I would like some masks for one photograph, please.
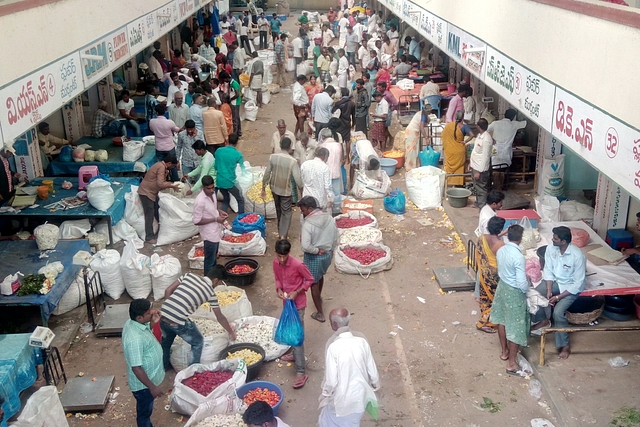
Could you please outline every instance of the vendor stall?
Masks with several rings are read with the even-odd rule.
[[[108,160],[104,162],[66,162],[62,161],[58,158],[52,161],[47,169],[46,174],[50,176],[70,176],[77,175],[80,167],[85,166],[98,166],[100,173],[106,173],[145,172],[156,162],[155,145],[146,145],[143,156],[134,162],[129,162],[123,161],[123,147],[115,146],[111,138],[103,138],[97,139],[90,137],[84,137],[77,141],[78,145],[85,144],[90,145],[92,150],[98,150],[105,149],[108,153]],[[133,138],[134,140],[140,138]]]
[[[46,207],[65,198],[77,196],[78,188],[78,178],[45,178],[36,179],[29,184],[35,186],[42,185],[42,181],[52,180],[55,190],[55,194],[49,196],[47,200],[41,201],[37,200],[37,207],[30,207],[14,212],[6,212],[0,213],[0,217],[7,217],[18,219],[26,217],[39,218],[46,218],[49,220],[66,220],[88,218],[106,218],[108,223],[109,231],[109,241],[113,241],[112,230],[112,225],[116,224],[124,215],[125,205],[125,194],[130,191],[131,185],[138,185],[140,179],[136,178],[111,178],[114,195],[114,202],[112,206],[105,211],[100,211],[96,209],[88,203],[74,208],[54,207],[53,209]],[[60,187],[65,180],[72,183],[72,188],[67,190]]]
[[[5,426],[6,421],[18,412],[21,406],[20,397],[20,393],[24,390],[33,385],[37,377],[36,365],[42,364],[42,359],[40,350],[34,347],[29,346],[29,339],[31,334],[20,334],[0,335],[0,395],[5,398],[5,403],[2,408],[5,410],[4,418],[5,422],[1,426]]]
[[[3,278],[19,271],[25,275],[36,274],[40,268],[51,262],[60,261],[65,269],[55,278],[56,282],[46,295],[36,294],[21,296],[14,294],[10,296],[0,296],[0,306],[39,306],[43,325],[46,326],[49,318],[60,300],[79,273],[81,267],[73,264],[73,257],[79,250],[90,252],[90,246],[87,240],[60,240],[54,250],[48,252],[46,257],[42,257],[35,240],[26,241],[0,241],[0,257],[3,261],[0,265],[0,277]],[[0,341],[0,350],[3,347]]]

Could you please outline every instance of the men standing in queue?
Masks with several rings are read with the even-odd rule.
[[[487,131],[488,127],[488,123],[486,119],[482,118],[477,122],[478,132],[470,159],[469,167],[476,194],[476,201],[473,205],[481,209],[486,203],[487,195],[491,186],[491,155],[493,147],[493,140],[491,136]]]
[[[189,108],[189,113],[188,118],[194,121],[196,127],[200,132],[204,133],[203,117],[203,113],[206,108],[204,105],[204,97],[199,93],[195,93],[193,96],[193,104]]]
[[[364,335],[358,332],[352,331],[349,326],[350,314],[346,308],[338,308],[331,311],[329,317],[331,327],[335,332],[326,344],[325,367],[325,373],[320,400],[320,407],[321,411],[318,422],[318,427],[359,426],[365,412],[369,413],[374,419],[378,419],[378,402],[375,393],[380,387],[380,379],[370,347]]]
[[[288,130],[286,123],[283,119],[279,119],[277,123],[277,131],[273,133],[272,140],[272,149],[271,154],[280,151],[280,142],[284,137],[288,138],[292,141],[296,140],[294,133]]]
[[[193,223],[199,227],[200,236],[203,241],[204,257],[204,274],[206,275],[217,262],[217,255],[222,232],[222,224],[228,216],[223,210],[218,210],[214,181],[213,177],[207,175],[202,177],[202,192],[196,197],[193,208]]]
[[[154,219],[159,221],[159,215],[158,194],[162,189],[172,188],[179,191],[179,185],[166,180],[167,172],[177,167],[178,162],[175,154],[169,154],[162,160],[152,165],[146,173],[138,189],[141,204],[143,209],[145,222],[145,241],[152,244],[156,244],[156,238],[153,226]]]
[[[515,136],[518,130],[526,128],[527,120],[517,121],[517,111],[514,109],[506,109],[503,120],[497,120],[491,123],[488,128],[488,133],[491,134],[495,142],[496,153],[491,159],[493,167],[499,167],[499,169],[493,169],[493,184],[496,190],[502,190],[506,170],[511,166],[513,154],[513,144]]]
[[[495,294],[490,316],[490,322],[498,325],[498,332],[501,348],[501,360],[507,361],[506,374],[521,376],[521,369],[517,360],[519,346],[526,346],[529,333],[530,321],[526,295],[529,288],[529,284],[525,270],[525,259],[519,247],[523,233],[523,227],[517,224],[509,227],[507,233],[509,242],[497,250],[497,258],[499,281]]]
[[[127,381],[136,401],[136,417],[137,427],[152,427],[151,418],[155,399],[161,396],[163,392],[159,386],[164,379],[165,373],[163,366],[163,351],[160,344],[152,332],[153,326],[160,321],[160,313],[156,310],[151,309],[151,303],[145,299],[135,299],[129,305],[129,318],[122,329],[122,344],[124,356],[127,366]]]
[[[200,159],[192,147],[196,140],[204,140],[204,135],[196,129],[195,123],[192,119],[185,122],[185,130],[178,133],[176,148],[176,155],[180,162],[182,175],[187,175],[199,165]]]
[[[319,208],[316,199],[311,196],[305,196],[298,203],[304,218],[301,233],[301,247],[304,253],[303,261],[313,276],[314,280],[311,290],[313,301],[317,311],[311,314],[311,318],[322,323],[326,321],[323,310],[322,297],[322,292],[324,281],[324,276],[332,264],[333,252],[338,242],[338,231],[330,211],[326,212]],[[317,158],[307,163],[319,160]],[[327,150],[320,147],[318,150]]]
[[[335,88],[331,84],[325,88],[324,91],[316,95],[313,99],[311,108],[315,129],[315,137],[318,139],[319,134],[322,129],[328,126],[328,123],[332,116],[333,99],[332,98],[336,92]]]
[[[156,161],[160,162],[167,156],[171,155],[175,156],[176,154],[174,139],[174,134],[180,131],[180,128],[171,120],[167,119],[164,115],[166,111],[166,106],[163,104],[159,104],[155,106],[157,117],[151,120],[149,124],[149,129],[155,134]],[[172,182],[180,181],[177,168],[173,168],[170,172]]]
[[[189,107],[184,103],[184,99],[185,95],[181,92],[177,92],[174,96],[174,103],[168,106],[169,118],[175,123],[177,127],[183,130],[185,126],[185,122],[189,119]]]
[[[563,226],[553,228],[552,246],[547,246],[544,257],[543,282],[536,289],[549,300],[549,306],[539,310],[531,319],[535,324],[532,329],[537,330],[550,326],[550,317],[553,312],[553,325],[557,328],[565,328],[569,325],[565,313],[584,289],[586,273],[586,258],[581,249],[571,243],[572,237],[570,228]],[[569,334],[565,332],[555,332],[555,342],[559,359],[567,359],[571,352],[569,341]]]
[[[244,213],[244,201],[242,193],[236,184],[236,166],[239,165],[243,173],[245,172],[243,154],[237,149],[238,138],[236,134],[229,135],[229,145],[218,149],[215,154],[215,167],[217,175],[216,180],[216,186],[222,194],[223,198],[221,211],[227,213],[230,201],[230,195],[233,195],[237,202],[238,206],[238,214]]]
[[[274,200],[277,215],[279,239],[286,239],[290,227],[292,212],[292,177],[298,190],[302,190],[302,183],[300,175],[300,169],[296,160],[290,153],[292,146],[292,141],[288,138],[283,138],[280,142],[281,151],[271,155],[263,178],[261,195],[263,200],[266,198],[265,186],[270,185]]]
[[[165,369],[170,369],[170,350],[176,336],[180,336],[183,340],[191,345],[189,364],[200,363],[201,356],[204,345],[204,339],[196,324],[192,322],[189,318],[203,303],[208,302],[218,322],[228,333],[230,341],[235,341],[236,336],[227,319],[220,309],[218,299],[213,289],[219,285],[226,275],[224,266],[214,263],[207,273],[205,277],[192,273],[188,273],[182,276],[165,290],[165,300],[160,310],[161,318],[160,325],[162,332],[162,356]]]
[[[307,303],[306,296],[306,291],[312,286],[314,279],[305,264],[294,257],[290,256],[291,244],[287,239],[281,239],[275,242],[276,260],[275,258],[272,264],[277,294],[280,299],[289,299],[294,301],[304,329],[304,316]],[[296,378],[293,384],[294,389],[302,388],[305,384],[308,378],[306,371],[306,364],[304,352],[304,345],[293,347],[293,354],[289,353],[281,357],[281,360],[287,362],[295,362],[296,372]]]
[[[227,127],[223,113],[216,108],[216,101],[214,97],[210,97],[207,102],[209,108],[202,113],[203,120],[205,140],[207,144],[207,150],[213,154],[215,154],[216,150],[224,146],[228,141]]]

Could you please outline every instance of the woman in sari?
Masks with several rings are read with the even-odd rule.
[[[502,231],[506,220],[497,216],[490,219],[487,226],[489,233],[481,235],[477,242],[476,251],[476,260],[478,268],[477,279],[479,282],[479,296],[478,300],[480,305],[481,318],[477,323],[477,328],[483,332],[492,333],[497,332],[496,325],[488,321],[492,310],[491,309],[499,279],[496,253],[504,244],[499,235]]]
[[[472,139],[474,135],[469,126],[464,123],[464,111],[457,111],[455,117],[455,121],[447,124],[442,131],[442,138],[444,155],[445,159],[444,164],[444,169],[447,174],[459,174],[461,175],[465,173],[466,151],[466,143]],[[464,176],[453,177],[448,180],[448,184],[455,186],[464,186]]]
[[[307,84],[304,85],[304,88],[308,96],[309,100],[309,105],[312,105],[313,98],[318,94],[322,92],[323,88],[321,84],[317,84],[317,79],[315,75],[311,75]]]

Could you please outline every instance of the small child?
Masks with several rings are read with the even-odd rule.
[[[376,78],[377,84],[378,84],[382,82],[386,82],[388,86],[389,84],[390,86],[391,77],[390,73],[388,70],[387,64],[388,63],[384,62],[381,64],[381,68],[378,72]]]

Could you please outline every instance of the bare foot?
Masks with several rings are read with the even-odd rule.
[[[516,372],[522,369],[521,368],[517,363],[512,364],[510,363],[509,363],[508,363],[506,368],[508,372],[509,371]]]
[[[506,352],[502,352],[500,358],[501,360],[506,361],[509,359],[509,351],[507,350]]]
[[[531,329],[532,331],[535,330],[545,327],[547,327],[551,326],[551,322],[549,320],[545,320],[540,322],[539,322],[532,326]]]
[[[475,300],[477,303],[480,303],[481,301],[480,297],[476,297]]]
[[[559,359],[566,359],[570,356],[571,352],[570,346],[564,346],[560,351],[560,352],[558,356]]]

